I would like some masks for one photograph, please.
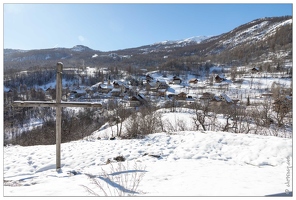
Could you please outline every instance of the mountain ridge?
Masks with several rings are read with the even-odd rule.
[[[214,61],[220,60],[228,64],[232,60],[243,60],[240,62],[247,62],[247,60],[257,60],[263,56],[267,59],[270,53],[276,54],[280,51],[285,51],[289,56],[292,51],[292,16],[284,16],[282,17],[268,17],[257,19],[239,26],[228,32],[215,36],[195,36],[181,40],[171,41],[168,40],[138,47],[124,49],[104,52],[99,50],[95,50],[83,45],[76,45],[71,48],[59,48],[28,50],[4,49],[4,69],[18,68],[21,66],[24,68],[29,68],[33,65],[38,66],[44,66],[55,65],[56,62],[61,61],[68,65],[72,65],[83,60],[84,65],[95,66],[102,66],[107,67],[111,65],[129,65],[141,67],[146,67],[160,65],[172,59],[176,59],[193,57],[198,60],[210,60],[205,57],[209,57]],[[222,58],[230,54],[232,58],[226,59]]]

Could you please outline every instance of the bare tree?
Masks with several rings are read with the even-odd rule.
[[[236,79],[237,73],[237,66],[232,66],[231,69],[230,75],[232,80],[234,81]]]
[[[287,117],[290,112],[291,110],[292,112],[292,102],[289,101],[291,100],[287,100],[287,99],[283,97],[279,99],[274,103],[274,109],[275,113],[273,115],[276,121],[277,121],[278,127],[280,127],[284,125],[284,118]]]
[[[126,129],[126,133],[125,137],[128,138],[137,138],[140,134],[141,136],[141,132],[138,117],[139,119],[139,113],[133,113],[126,121],[126,126],[125,124]]]
[[[281,93],[281,88],[279,84],[275,82],[273,82],[271,86],[271,93],[274,95],[272,95],[274,100],[278,99],[280,97]]]
[[[207,126],[206,122],[206,118],[208,118],[209,111],[210,107],[210,102],[211,101],[207,100],[202,103],[194,102],[191,105],[191,107],[194,111],[194,116],[192,117],[196,130],[199,130],[199,127],[200,125],[205,132],[207,130],[206,126]]]
[[[140,111],[141,116],[141,122],[140,126],[141,128],[142,134],[146,135],[152,133],[154,133],[161,130],[158,128],[161,127],[161,113],[158,112],[152,108],[145,108]]]
[[[119,138],[120,136],[121,138],[122,132],[123,123],[127,117],[131,114],[130,110],[126,109],[125,108],[123,104],[116,101],[117,108],[114,109],[114,114],[116,125],[116,134]]]
[[[263,102],[255,106],[252,112],[254,113],[252,115],[255,120],[255,122],[258,126],[269,127],[272,122],[271,116],[272,106],[271,99],[267,98],[263,100]]]
[[[137,138],[142,137],[148,134],[154,133],[163,130],[163,124],[161,120],[161,113],[155,110],[150,107],[151,108],[143,108],[139,111],[141,112],[133,113],[128,119],[126,125],[126,137],[129,138]]]

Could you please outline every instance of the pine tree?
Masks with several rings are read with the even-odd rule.
[[[247,106],[251,105],[250,104],[250,99],[248,94],[247,101]]]

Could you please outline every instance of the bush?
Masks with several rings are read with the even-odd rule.
[[[92,175],[88,175],[91,181],[99,191],[97,192],[93,190],[86,186],[82,185],[90,194],[97,196],[101,196],[102,192],[106,196],[129,196],[139,194],[138,187],[144,176],[146,171],[144,167],[139,167],[135,161],[134,167],[131,171],[127,162],[125,167],[125,165],[121,163],[117,163],[117,168],[110,164],[110,171],[109,173],[102,169],[102,174],[98,176]]]
[[[132,114],[128,120],[127,119],[126,128],[126,136],[123,138],[128,139],[143,138],[144,136],[149,134],[158,132],[163,131],[163,125],[161,117],[161,113],[158,112],[153,109],[147,108],[143,108],[145,109],[140,110],[140,112]]]

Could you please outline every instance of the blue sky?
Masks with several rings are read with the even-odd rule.
[[[142,46],[166,40],[175,40],[184,39],[195,36],[212,36],[221,34],[230,31],[238,26],[258,18],[279,16],[292,15],[292,3],[280,4],[253,4],[236,4],[232,3],[210,4],[183,4],[179,3],[159,4],[138,4],[134,3],[124,4],[91,3],[87,4],[80,3],[60,4],[13,4],[5,3],[3,6],[3,40],[4,48],[22,49],[26,50],[35,49],[44,49],[58,47],[63,47],[70,48],[76,45],[85,45],[95,50],[108,51]]]

